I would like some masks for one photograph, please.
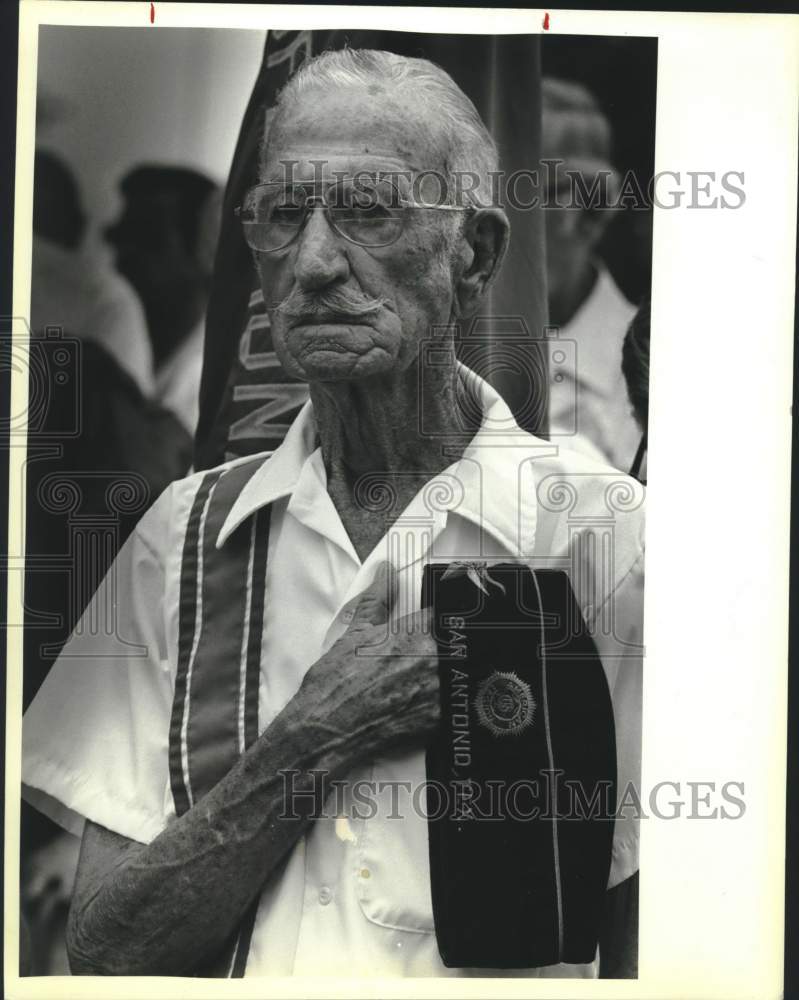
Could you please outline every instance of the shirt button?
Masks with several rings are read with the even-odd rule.
[[[320,890],[318,896],[319,901],[321,905],[327,905],[331,902],[332,898],[332,892],[329,887],[323,886]]]
[[[349,624],[352,620],[354,616],[354,610],[347,609],[341,612],[340,616],[341,620],[344,624]]]

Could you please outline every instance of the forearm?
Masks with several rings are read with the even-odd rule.
[[[247,906],[310,823],[311,803],[304,799],[307,808],[286,802],[286,783],[281,771],[292,771],[294,789],[316,786],[312,771],[325,771],[333,778],[345,775],[355,762],[374,751],[369,727],[345,727],[343,714],[326,705],[324,713],[301,691],[235,766],[199,803],[170,825],[149,845],[129,844],[105,866],[101,865],[73,902],[68,931],[68,946],[73,972],[87,974],[177,974],[191,971],[201,957],[210,957],[219,950],[240,921]]]

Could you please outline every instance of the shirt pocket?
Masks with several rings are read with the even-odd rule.
[[[430,877],[425,788],[426,774],[424,753],[419,752],[412,755],[378,760],[372,767],[369,788],[374,806],[363,812],[367,817],[359,821],[357,887],[359,903],[364,916],[371,922],[383,927],[409,932],[430,934],[434,932]]]

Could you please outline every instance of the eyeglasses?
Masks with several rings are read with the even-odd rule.
[[[471,211],[473,207],[417,203],[404,197],[394,182],[384,178],[359,176],[352,178],[340,178],[323,188],[312,182],[287,185],[279,182],[260,184],[248,190],[243,203],[235,212],[242,224],[246,242],[253,250],[264,253],[276,252],[286,248],[295,240],[305,224],[311,209],[321,207],[331,228],[343,238],[359,246],[372,248],[388,246],[399,238],[405,226],[410,211],[421,209],[461,212]]]

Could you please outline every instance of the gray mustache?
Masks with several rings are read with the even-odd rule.
[[[354,316],[362,316],[374,314],[384,307],[387,301],[385,298],[371,299],[342,288],[331,288],[312,295],[295,289],[280,303],[273,305],[275,311],[293,318],[305,316],[315,316],[327,313],[335,313]]]

